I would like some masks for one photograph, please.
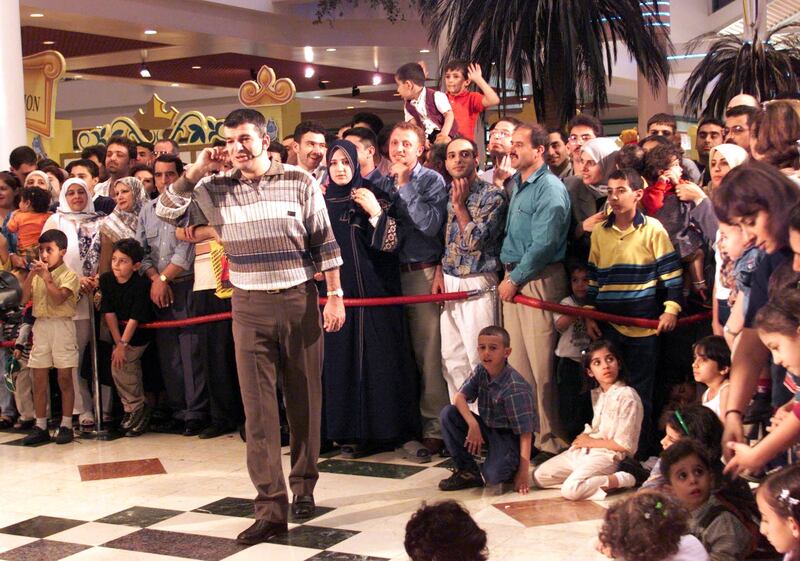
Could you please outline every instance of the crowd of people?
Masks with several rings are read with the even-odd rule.
[[[610,557],[632,560],[741,559],[773,549],[800,559],[800,483],[791,448],[800,435],[800,295],[800,102],[790,97],[760,102],[745,94],[731,100],[723,120],[705,116],[697,125],[694,161],[685,155],[675,116],[659,113],[648,119],[646,131],[609,138],[597,117],[580,113],[562,128],[550,130],[504,115],[490,125],[485,152],[474,141],[478,115],[500,101],[475,64],[455,61],[444,67],[444,93],[426,87],[426,70],[416,62],[401,66],[395,76],[406,119],[386,126],[376,114],[358,113],[334,133],[306,120],[281,142],[269,139],[261,113],[237,109],[224,120],[225,141],[203,150],[186,170],[173,140],[147,145],[119,137],[90,148],[64,168],[23,146],[10,153],[10,171],[0,173],[0,263],[24,285],[23,304],[4,319],[4,336],[17,342],[6,361],[6,386],[0,386],[0,425],[31,429],[24,444],[48,442],[50,409],[61,413],[54,440],[61,445],[98,422],[90,386],[89,341],[97,338],[103,419],[133,438],[152,429],[211,439],[244,424],[249,471],[258,492],[255,525],[239,536],[240,543],[256,543],[286,528],[287,492],[280,464],[280,446],[291,442],[293,511],[299,519],[313,513],[318,454],[334,447],[347,459],[388,451],[422,464],[439,455],[453,457],[454,473],[438,485],[443,492],[507,483],[519,492],[557,486],[568,500],[598,499],[615,490],[642,486],[643,490],[609,509],[597,547]],[[344,307],[342,299],[448,294],[468,291],[470,297],[405,306]],[[155,330],[138,327],[153,319],[182,319],[233,309],[233,320]],[[711,322],[677,330],[679,316],[710,312]],[[526,297],[570,306],[556,313],[521,304]],[[618,320],[601,323],[583,315],[581,308],[614,314]],[[463,550],[458,559],[484,559],[485,538],[472,554]],[[50,400],[50,369],[55,371],[60,400]],[[444,505],[454,525],[463,511]],[[760,483],[755,496],[743,478]],[[317,293],[328,294],[321,315]]]

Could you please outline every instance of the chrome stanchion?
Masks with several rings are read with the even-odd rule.
[[[110,437],[110,431],[104,428],[102,405],[102,394],[98,366],[96,337],[95,324],[95,310],[92,304],[89,315],[90,321],[90,340],[89,338],[92,373],[92,379],[93,395],[95,414],[95,429],[86,433],[82,433],[85,438],[91,438],[99,440],[108,440]]]
[[[501,304],[498,294],[497,287],[496,285],[489,288],[488,290],[490,293],[493,305],[493,324],[496,326],[502,326],[502,302]]]

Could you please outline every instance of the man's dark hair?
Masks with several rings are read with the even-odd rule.
[[[145,142],[138,142],[136,143],[137,147],[143,147],[151,151],[152,153],[154,150],[154,145],[153,143]]]
[[[293,134],[288,134],[283,137],[282,140],[283,141],[290,139],[294,140],[294,134],[292,133]]]
[[[639,172],[631,168],[625,168],[623,169],[615,170],[609,175],[608,180],[622,180],[627,182],[629,187],[634,191],[640,190],[644,188],[643,180]]]
[[[126,148],[129,156],[129,160],[134,160],[136,157],[136,143],[130,139],[126,137],[122,136],[113,136],[108,140],[107,146],[116,145],[122,146]]]
[[[515,129],[516,131],[523,130],[527,130],[529,133],[530,142],[534,148],[541,146],[546,147],[548,134],[545,128],[537,124],[522,124]]]
[[[174,155],[179,155],[180,149],[178,143],[174,140],[170,138],[163,138],[158,140],[157,140],[155,144],[161,143],[165,142],[170,144],[170,152]]]
[[[66,250],[68,243],[67,238],[65,233],[56,229],[50,229],[43,232],[38,239],[38,244],[43,244],[53,242],[61,250]]]
[[[579,126],[585,126],[593,129],[594,133],[598,138],[604,135],[604,131],[603,126],[600,120],[593,116],[585,113],[581,113],[573,117],[570,121],[567,127],[567,131],[571,132],[572,128]]]
[[[479,156],[477,144],[473,141],[469,139],[465,138],[457,138],[449,141],[445,146],[445,155],[449,148],[450,144],[458,140],[467,141],[470,145],[472,151],[475,156]]]
[[[34,213],[44,213],[48,211],[51,200],[51,196],[49,192],[37,187],[26,187],[28,188],[23,188],[20,194],[21,199],[30,203]]]
[[[468,79],[468,61],[461,59],[456,60],[452,60],[447,63],[443,69],[443,73],[450,71],[461,71],[463,78]]]
[[[49,167],[60,167],[56,161],[49,158],[44,159],[40,160],[36,163],[37,169],[43,171]]]
[[[23,164],[34,165],[37,163],[37,157],[35,152],[30,146],[20,146],[13,149],[9,156],[9,164],[12,169],[19,169]]]
[[[673,133],[677,132],[677,122],[675,116],[670,114],[662,113],[657,113],[649,118],[647,122],[646,128],[649,129],[651,125],[656,124],[660,124],[668,126],[672,128]]]
[[[60,184],[66,181],[68,178],[67,174],[60,167],[56,165],[49,165],[39,169],[47,174],[51,174],[57,179]]]
[[[355,128],[350,128],[344,131],[342,138],[352,136],[356,137],[366,145],[376,147],[378,142],[376,134],[371,129],[363,127],[353,127]]]
[[[183,174],[184,164],[180,158],[176,156],[169,154],[159,156],[154,163],[154,170],[155,168],[155,164],[160,162],[162,163],[175,164],[176,171],[179,176]]]
[[[730,108],[726,111],[725,116],[728,117],[735,117],[744,115],[747,116],[747,120],[748,126],[751,124],[754,118],[758,113],[759,109],[750,106],[744,105],[739,105]]]
[[[642,174],[644,170],[644,161],[645,153],[642,147],[635,143],[630,143],[625,145],[618,151],[616,161],[616,167],[619,169],[629,168],[635,170],[637,173]]]
[[[704,117],[699,121],[698,126],[698,130],[703,126],[709,124],[717,126],[723,129],[725,128],[724,122],[718,118],[709,116],[710,117]]]
[[[130,176],[135,176],[136,173],[142,171],[147,171],[153,175],[154,175],[154,170],[152,167],[145,164],[137,164],[129,169]]]
[[[90,146],[83,149],[81,153],[81,159],[88,159],[92,156],[95,156],[101,164],[105,162],[106,154],[107,151],[105,145],[95,144],[97,145]]]
[[[266,119],[263,114],[253,109],[244,108],[235,110],[228,114],[224,121],[223,126],[227,128],[235,128],[241,125],[249,123],[255,126],[262,138],[267,137],[267,124]]]
[[[142,262],[145,255],[144,247],[135,239],[131,238],[124,238],[113,244],[112,254],[117,251],[129,257],[134,264]]]
[[[406,526],[404,545],[406,551],[412,561],[485,561],[488,557],[486,532],[478,526],[464,507],[452,500],[431,505],[423,504],[411,517]]]
[[[568,140],[568,135],[560,128],[552,128],[548,129],[548,135],[553,134],[559,134],[560,138],[561,138],[562,142],[566,144]]]
[[[416,85],[424,87],[425,85],[425,74],[423,69],[420,64],[414,62],[410,63],[403,64],[396,72],[394,77],[401,82],[410,81]]]
[[[367,124],[374,134],[377,136],[384,127],[384,121],[377,115],[370,112],[361,112],[354,115],[350,122],[353,129],[357,123],[363,123]]]
[[[299,143],[304,135],[308,133],[320,134],[326,137],[327,133],[325,127],[318,122],[314,121],[303,121],[296,126],[293,136],[294,141]]]
[[[272,141],[267,148],[267,151],[279,154],[281,159],[281,163],[286,163],[289,154],[287,148],[277,141]]]
[[[489,126],[488,130],[491,132],[495,128],[498,123],[502,122],[506,122],[510,123],[516,128],[523,124],[523,121],[515,117],[511,116],[503,116]]]
[[[71,173],[73,168],[78,166],[86,168],[86,169],[93,178],[99,177],[99,168],[97,164],[93,161],[88,159],[79,159],[71,162],[67,164],[66,169],[67,173]]]

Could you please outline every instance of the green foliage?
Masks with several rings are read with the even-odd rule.
[[[359,6],[360,0],[318,0],[314,23],[321,23],[326,19],[332,24],[336,17],[342,17],[344,14],[344,5],[348,4],[356,8]],[[405,20],[405,16],[403,12],[403,8],[397,0],[365,0],[364,3],[372,9],[382,8],[386,14],[387,19],[392,23]],[[412,1],[412,5],[416,3],[416,1]]]

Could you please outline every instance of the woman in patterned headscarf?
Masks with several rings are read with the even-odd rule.
[[[118,180],[112,186],[116,206],[112,214],[105,218],[101,227],[101,251],[99,273],[110,271],[111,257],[113,244],[124,238],[135,238],[138,222],[139,213],[143,204],[144,190],[143,183],[134,177],[126,177]]]

